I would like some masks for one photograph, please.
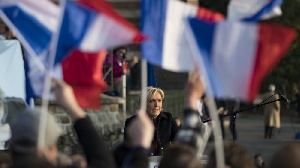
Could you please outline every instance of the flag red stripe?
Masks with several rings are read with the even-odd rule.
[[[63,78],[66,82],[72,86],[77,100],[80,106],[86,108],[91,108],[100,107],[100,95],[102,91],[107,89],[107,85],[103,79],[103,73],[102,68],[106,53],[106,51],[102,51],[98,53],[85,53],[78,51],[80,50],[76,50],[71,53],[71,55],[65,59],[62,63],[62,68]]]
[[[283,58],[287,51],[288,51],[289,47],[296,37],[297,33],[294,29],[287,28],[282,26],[272,24],[268,24],[262,23],[259,28],[258,36],[256,60],[254,65],[254,69],[250,86],[249,91],[249,98],[252,102],[260,89],[260,85],[262,81],[267,74],[271,72],[271,71],[279,61]]]
[[[212,11],[208,9],[201,7],[199,7],[197,11],[197,16],[196,16],[197,18],[211,22],[221,21],[224,20],[224,16],[221,14],[217,12]]]
[[[142,42],[145,38],[137,28],[136,28],[129,22],[118,13],[113,7],[110,3],[104,0],[79,0],[78,3],[82,4],[91,8],[99,12],[104,14],[112,19],[116,21],[125,27],[126,27],[131,31],[135,33],[135,36],[133,40],[135,43]]]

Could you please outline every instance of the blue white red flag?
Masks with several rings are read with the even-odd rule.
[[[61,62],[57,64],[51,74],[55,78],[63,80],[72,86],[74,94],[78,103],[82,108],[99,109],[100,107],[100,95],[102,91],[107,89],[107,86],[103,78],[102,68],[106,53],[106,50],[96,53],[90,53],[82,52],[78,50],[74,50],[71,55]],[[35,63],[30,56],[26,56],[26,62],[25,66],[26,74],[26,83],[27,103],[33,97],[41,97],[44,89],[44,81],[46,74],[40,71]],[[43,64],[46,64],[46,60],[42,59]]]
[[[280,8],[282,4],[282,0],[231,0],[228,6],[228,19],[237,21],[240,20],[251,21],[255,21],[272,18],[272,17],[279,16],[282,14],[281,8]]]
[[[4,22],[14,33],[18,38],[27,51],[32,55],[37,55],[39,56],[47,52],[53,32],[56,32],[58,25],[58,20],[60,13],[59,7],[49,1],[45,0],[39,0],[39,3],[35,0],[0,0],[0,17]]]
[[[72,19],[63,21],[61,28],[58,23],[58,20],[61,9],[47,0],[39,0],[38,4],[35,0],[0,0],[0,16],[9,27],[13,31],[24,46],[31,56],[36,55],[42,66],[46,67],[49,58],[47,54],[52,36],[57,32],[58,28],[63,37],[68,38],[67,45],[58,46],[58,54],[56,60],[56,64],[54,76],[63,79],[73,87],[77,100],[81,99],[82,101],[78,101],[81,107],[90,108],[99,108],[100,96],[101,91],[107,87],[102,78],[102,65],[105,54],[98,51],[107,48],[139,41],[143,38],[140,32],[131,25],[123,18],[115,12],[111,6],[106,1],[100,0],[84,0],[76,4],[69,2],[65,9],[61,11],[65,13],[64,19]],[[43,84],[46,71],[41,71],[41,68],[33,61],[35,57],[26,56],[27,66],[27,84],[33,88],[28,88],[35,96],[40,97],[43,92]],[[99,17],[99,8],[104,9]],[[64,28],[70,28],[67,32]],[[121,32],[126,35],[117,34]],[[94,100],[96,101],[83,101],[85,100]],[[91,98],[92,94],[95,99]],[[78,79],[77,75],[81,76]],[[88,32],[94,32],[91,34]],[[79,29],[83,32],[78,31]],[[70,56],[70,58],[65,57]]]
[[[112,48],[114,47],[132,43],[137,43],[143,41],[144,37],[140,32],[140,31],[133,26],[116,12],[110,4],[104,0],[82,0],[77,3],[67,1],[64,8],[62,21],[59,32],[59,37],[57,45],[57,52],[55,60],[55,64],[59,62],[67,56],[72,50],[77,49],[84,52],[97,52],[103,49]]]
[[[214,21],[223,20],[223,16],[221,14],[210,11],[204,8],[198,8],[195,6],[176,0],[142,0],[142,31],[149,39],[142,43],[142,56],[150,63],[168,70],[179,72],[190,71],[194,71],[194,60],[190,58],[191,54],[184,32],[188,29],[185,28],[188,27],[187,18],[191,17],[195,17],[204,19],[208,21]]]
[[[233,96],[248,101],[253,101],[260,88],[260,84],[264,78],[283,57],[288,50],[290,46],[297,34],[295,30],[281,26],[263,23],[261,24],[246,22],[227,22],[209,23],[192,17],[189,21],[191,29],[193,33],[191,36],[188,36],[194,56],[200,58],[201,62],[201,70],[206,71],[206,84],[210,84],[211,87],[215,96]]]

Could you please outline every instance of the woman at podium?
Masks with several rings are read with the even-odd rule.
[[[163,149],[169,145],[174,140],[175,136],[178,131],[178,127],[176,123],[171,114],[171,113],[167,112],[163,112],[163,105],[164,93],[161,89],[153,87],[147,87],[147,106],[146,111],[149,117],[152,121],[155,129],[149,156],[159,156],[163,155]],[[125,121],[124,138],[125,141],[130,141],[127,137],[126,135],[127,127],[136,116],[136,114]]]

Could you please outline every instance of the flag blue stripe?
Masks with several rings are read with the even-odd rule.
[[[73,3],[75,2],[66,1],[66,3],[63,20],[62,23],[60,30],[60,34],[57,46],[57,52],[55,60],[55,64],[56,64],[62,61],[69,53],[73,48],[74,50],[74,46],[78,48],[83,40],[90,26],[91,26],[95,19],[95,18],[100,14],[79,4]]]
[[[191,18],[190,17],[189,22],[198,47],[200,52],[199,56],[203,57],[202,58],[203,64],[205,67],[208,79],[213,90],[213,92],[216,96],[220,94],[222,94],[221,84],[219,83],[217,75],[214,69],[212,60],[213,54],[213,42],[215,31],[217,24],[218,23],[210,23],[195,18]]]
[[[269,13],[274,7],[279,6],[282,4],[282,0],[272,0],[272,1],[262,8],[262,9],[252,16],[247,18],[244,18],[243,21],[256,21],[260,20],[263,15]]]
[[[156,79],[153,65],[152,65],[148,63],[147,66],[148,77],[148,81],[146,82],[148,82],[147,86],[157,87]]]
[[[151,63],[155,65],[160,66],[162,65],[162,61],[164,44],[164,34],[166,21],[166,17],[168,1],[166,0],[142,0],[141,7],[142,11],[141,16],[141,27],[142,31],[149,39],[142,43],[141,48],[142,46],[142,56],[146,59]]]
[[[10,7],[6,7],[1,9],[12,23],[13,23],[17,30],[21,33],[24,38],[33,49],[37,55],[41,54],[48,46],[51,39],[52,34],[50,30],[49,30],[33,17],[32,16],[28,14],[20,8],[16,6],[12,6]]]

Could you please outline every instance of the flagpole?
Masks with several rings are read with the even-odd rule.
[[[196,43],[194,36],[190,33],[192,30],[188,22],[187,24],[185,34],[185,38],[186,38],[189,44],[190,45],[188,45],[191,51],[192,55],[191,55],[195,63],[195,68],[199,68],[198,70],[201,75],[203,76],[205,82],[206,89],[206,93],[208,100],[208,107],[210,115],[212,119],[212,127],[215,139],[216,159],[217,163],[217,167],[220,168],[225,166],[224,157],[224,148],[222,134],[218,115],[216,105],[214,98],[214,93],[208,78],[208,74],[206,70],[201,56],[198,56],[194,53],[199,53],[201,52],[196,50],[198,50],[198,46],[195,45]]]
[[[142,61],[141,67],[142,71],[141,76],[142,81],[141,82],[141,92],[140,105],[141,108],[139,109],[143,112],[146,112],[147,95],[147,88],[146,90],[147,84],[147,61],[144,59],[140,60]]]
[[[60,2],[61,12],[59,20],[59,25],[56,33],[53,33],[51,40],[49,49],[48,66],[47,65],[48,72],[47,72],[45,77],[44,88],[42,98],[42,103],[40,119],[39,128],[38,142],[38,146],[42,148],[45,147],[45,139],[47,122],[48,112],[49,101],[51,86],[51,78],[52,72],[54,68],[54,63],[56,54],[56,50],[59,36],[60,34],[59,30],[60,30],[63,18],[66,2],[67,1],[63,0]]]

